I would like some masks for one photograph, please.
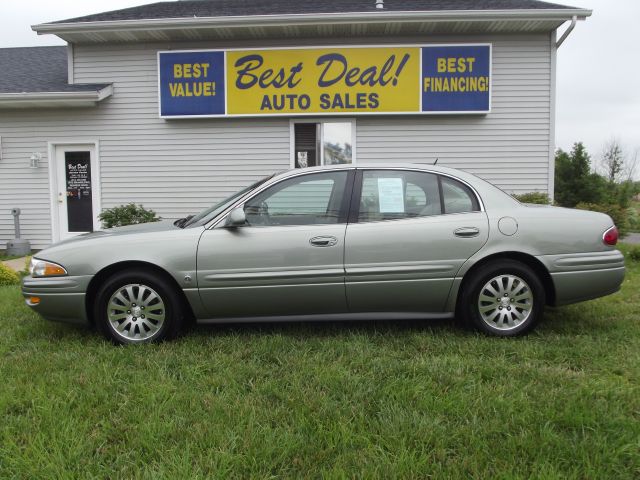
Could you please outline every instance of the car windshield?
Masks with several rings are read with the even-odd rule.
[[[225,199],[217,204],[209,208],[204,210],[191,218],[189,221],[184,223],[183,228],[186,227],[197,224],[204,224],[222,212],[236,200],[264,183],[275,175],[271,175],[262,179],[235,193]]]

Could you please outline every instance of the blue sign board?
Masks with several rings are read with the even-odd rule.
[[[422,67],[421,84],[422,96],[422,112],[429,113],[453,112],[468,113],[485,113],[490,111],[491,65],[491,45],[448,45],[446,46],[428,46],[422,47]]]
[[[223,51],[195,51],[191,52],[159,52],[160,115],[164,117],[179,116],[200,116],[225,115],[225,56]]]

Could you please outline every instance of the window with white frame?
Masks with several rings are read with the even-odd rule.
[[[356,150],[355,145],[356,123],[354,119],[334,119],[321,121],[313,120],[292,120],[291,125],[291,152],[292,156],[291,163],[294,168],[301,168],[324,165],[353,164],[356,160]]]

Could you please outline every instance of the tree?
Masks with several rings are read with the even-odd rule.
[[[625,174],[628,181],[632,181],[634,180],[638,165],[640,149],[636,148],[633,155],[630,157],[626,163]],[[638,193],[635,190],[634,193]]]
[[[572,151],[568,153],[560,149],[556,152],[555,163],[555,190],[554,195],[556,203],[561,206],[573,208],[579,203],[583,202],[590,203],[602,203],[605,197],[605,190],[606,182],[603,177],[591,171],[591,159],[582,142],[574,143]]]
[[[604,149],[601,162],[605,172],[605,174],[610,184],[614,184],[620,181],[625,165],[625,157],[622,149],[618,141],[614,138],[607,143]]]
[[[605,145],[602,156],[601,163],[607,178],[607,202],[617,204],[624,208],[630,207],[630,201],[634,193],[634,187],[633,178],[635,174],[638,158],[637,150],[631,159],[624,152],[619,142],[614,138]]]

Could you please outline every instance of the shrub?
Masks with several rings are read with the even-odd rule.
[[[640,232],[640,216],[639,212],[636,208],[632,207],[628,209],[629,230],[635,232]]]
[[[0,262],[0,286],[15,285],[20,284],[20,278],[18,274],[10,268]]]
[[[29,275],[30,273],[29,268],[30,270],[30,265],[32,257],[33,256],[27,256],[25,259],[25,264],[24,269],[20,272],[19,273],[20,275],[25,276]]]
[[[153,210],[147,210],[141,205],[131,203],[127,205],[122,205],[109,209],[104,210],[98,217],[102,221],[104,228],[109,228],[160,221],[160,219]]]
[[[618,229],[620,237],[624,237],[628,233],[629,229],[628,210],[617,205],[607,204],[579,203],[576,208],[604,213],[610,216]]]
[[[632,260],[636,262],[640,262],[640,245],[636,245],[632,247],[631,247],[628,252],[628,257]]]
[[[547,193],[541,192],[531,192],[523,194],[515,195],[512,196],[522,203],[540,204],[547,205],[551,203],[550,199]]]

